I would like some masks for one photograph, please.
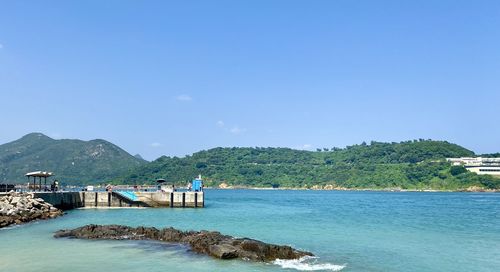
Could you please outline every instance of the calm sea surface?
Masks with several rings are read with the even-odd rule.
[[[299,270],[340,271],[500,271],[500,194],[485,193],[414,193],[311,191],[210,190],[206,190],[206,209],[82,209],[70,211],[64,216],[54,220],[42,221],[0,230],[0,271],[188,271],[295,271]],[[315,253],[319,258],[314,259],[267,264],[242,261],[222,261],[189,252],[186,247],[156,242],[134,241],[90,241],[71,239],[54,239],[51,234],[58,229],[78,227],[89,223],[102,224],[122,224],[136,226],[174,227],[185,230],[217,230],[229,235],[249,237],[273,243],[286,244]]]

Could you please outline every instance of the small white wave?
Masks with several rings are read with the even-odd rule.
[[[312,257],[306,256],[299,259],[286,260],[278,259],[272,263],[278,265],[283,268],[288,269],[293,269],[301,271],[339,271],[346,267],[343,265],[339,265],[328,263],[317,263],[317,257]]]

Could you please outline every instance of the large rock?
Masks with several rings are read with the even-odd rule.
[[[0,228],[14,224],[19,224],[39,219],[43,219],[54,218],[63,214],[61,210],[57,209],[50,204],[45,202],[42,198],[33,199],[33,195],[28,193],[19,193],[11,191],[7,196],[0,197]]]
[[[88,239],[134,240],[156,240],[175,243],[187,244],[195,252],[212,256],[221,259],[232,259],[237,258],[258,261],[272,261],[278,259],[297,259],[304,256],[312,256],[312,253],[298,250],[288,246],[270,244],[260,241],[247,238],[237,238],[219,233],[214,231],[182,231],[172,228],[167,228],[159,230],[151,227],[139,227],[135,228],[126,226],[116,225],[87,225],[82,227],[74,229],[57,231],[53,236],[57,238],[67,237],[71,238]]]
[[[213,256],[220,259],[231,259],[236,258],[239,256],[237,248],[231,245],[227,244],[224,244],[220,245],[216,244],[214,245],[210,245],[208,249],[209,253]]]
[[[10,202],[12,205],[16,205],[19,201],[20,203],[21,197],[17,196],[16,196],[15,196],[11,198]]]

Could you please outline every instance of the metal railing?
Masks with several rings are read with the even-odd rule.
[[[12,191],[10,190],[16,191],[16,185],[12,184],[0,184],[0,192],[7,192]]]

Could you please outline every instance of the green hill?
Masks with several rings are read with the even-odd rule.
[[[209,186],[216,186],[222,183],[235,186],[262,187],[298,187],[302,188],[323,187],[425,189],[443,189],[458,190],[473,186],[500,189],[500,179],[485,175],[480,176],[467,171],[462,167],[452,166],[443,159],[450,157],[475,156],[473,152],[458,145],[442,141],[420,140],[392,143],[371,142],[344,148],[320,149],[316,151],[306,151],[287,148],[217,148],[201,151],[182,158],[164,156],[148,163],[138,155],[132,156],[117,146],[103,140],[82,141],[78,140],[54,140],[40,133],[31,133],[18,140],[0,146],[0,183],[26,183],[25,173],[38,170],[52,171],[60,181],[66,184],[93,184],[107,182],[134,184],[152,183],[159,177],[182,184],[200,173],[204,176]]]
[[[63,139],[64,140],[55,140],[40,133],[31,133],[15,141],[0,145],[0,182],[7,183],[23,183],[27,182],[25,173],[38,170],[54,172],[59,180],[64,183],[69,184],[100,183],[125,174],[131,169],[145,164],[147,162],[135,157],[113,144],[103,140],[95,140],[87,141]]]
[[[338,148],[317,150],[317,152],[297,150],[286,148],[217,148],[198,152],[183,158],[165,156],[131,171],[126,176],[113,180],[117,183],[148,183],[158,178],[163,178],[177,182],[184,182],[201,173],[211,187],[223,182],[229,185],[259,187],[300,187],[327,186],[354,188],[390,188],[413,189],[448,189],[455,190],[476,186],[484,188],[500,188],[500,179],[489,176],[480,176],[466,171],[461,167],[452,167],[444,158],[451,157],[474,156],[473,152],[460,146],[443,141],[417,140],[398,143],[385,143],[375,142],[347,147],[343,149]]]

